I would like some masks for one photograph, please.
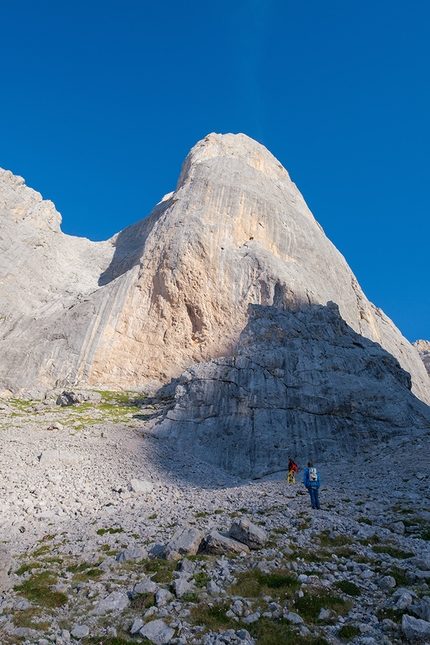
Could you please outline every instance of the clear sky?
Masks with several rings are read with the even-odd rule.
[[[147,215],[164,194],[174,189],[183,160],[191,147],[209,132],[243,132],[263,143],[286,167],[325,232],[347,259],[367,296],[390,316],[409,340],[430,337],[429,257],[430,225],[430,2],[426,0],[222,0],[216,2],[165,0],[15,0],[3,4],[0,17],[0,166],[23,176],[28,184],[53,201],[63,217],[63,232],[103,240]]]

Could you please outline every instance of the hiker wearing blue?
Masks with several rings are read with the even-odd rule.
[[[308,467],[305,469],[303,477],[303,483],[307,489],[310,495],[311,504],[313,509],[320,509],[319,498],[320,476],[313,463],[309,461],[308,463]]]

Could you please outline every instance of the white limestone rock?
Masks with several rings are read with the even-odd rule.
[[[0,271],[6,278],[0,285],[2,339],[0,343],[0,392],[16,394],[58,387],[99,386],[132,388],[155,382],[166,382],[196,363],[231,353],[248,321],[249,304],[280,307],[303,303],[322,304],[336,302],[345,321],[359,334],[383,345],[412,376],[413,392],[430,403],[430,387],[427,373],[417,353],[386,316],[367,300],[341,254],[325,236],[284,167],[263,147],[243,134],[209,135],[193,148],[185,161],[175,192],[159,203],[147,218],[123,230],[107,242],[95,243],[61,234],[60,217],[53,206],[7,171],[0,172]]]

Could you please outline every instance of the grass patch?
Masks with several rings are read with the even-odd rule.
[[[50,552],[51,547],[49,546],[51,545],[43,545],[37,549],[31,554],[33,558],[34,557],[39,557],[45,555]]]
[[[380,607],[376,613],[377,618],[381,621],[387,618],[398,624],[400,624],[402,620],[402,616],[407,613],[410,613],[410,610],[407,608],[403,610],[398,610],[391,607]]]
[[[205,604],[200,604],[190,609],[190,618],[193,623],[199,625],[205,625],[207,629],[211,631],[226,630],[230,628],[237,629],[237,623],[232,619],[226,616],[226,613],[229,609],[229,604],[225,603],[220,603],[211,607]]]
[[[51,586],[57,583],[57,579],[50,571],[44,571],[31,577],[20,585],[14,587],[14,589],[29,601],[44,607],[51,608],[60,607],[68,602],[68,598],[64,593],[52,590]]]
[[[15,627],[18,627],[43,631],[47,631],[51,626],[51,622],[46,620],[37,620],[37,617],[40,615],[41,609],[36,607],[32,607],[23,611],[19,611],[14,614],[13,621]]]
[[[210,578],[206,571],[203,571],[196,573],[193,577],[194,580],[197,586],[197,587],[201,588],[207,585],[210,580]]]
[[[330,530],[325,530],[318,535],[321,546],[335,548],[353,544],[353,540],[347,536],[343,535],[337,535],[330,538]]]
[[[195,518],[202,518],[207,516],[208,514],[207,512],[201,511],[196,513],[195,514]]]
[[[368,518],[362,516],[357,519],[358,524],[359,523],[363,523],[371,526],[373,524],[372,521]]]
[[[23,575],[24,574],[33,569],[40,568],[42,567],[42,563],[34,561],[35,562],[31,562],[23,564],[15,573],[19,576]]]
[[[97,535],[104,536],[102,535],[108,534],[112,535],[113,534],[123,533],[124,529],[120,527],[116,528],[109,528],[105,529],[103,528],[99,529],[96,531]]]
[[[353,625],[344,625],[339,629],[338,633],[339,637],[346,642],[350,641],[351,640],[360,634],[360,632],[359,628]]]
[[[349,601],[346,601],[339,596],[326,589],[322,589],[317,591],[306,592],[303,597],[295,599],[295,610],[306,620],[315,623],[322,608],[329,609],[339,615],[344,615],[350,610],[352,605]]]
[[[282,619],[274,621],[267,618],[261,618],[260,620],[247,626],[247,629],[253,638],[256,638],[258,645],[311,645],[329,645],[328,641],[322,637],[317,637],[313,636],[308,638],[300,636],[294,628],[286,620]]]
[[[158,558],[148,561],[143,564],[143,569],[146,574],[151,573],[155,575],[151,576],[152,580],[157,583],[167,583],[171,581],[173,576],[173,572],[177,567],[178,562],[165,560]]]
[[[361,595],[361,590],[358,586],[351,582],[346,580],[342,580],[335,583],[335,587],[339,589],[345,593],[346,594],[352,596],[357,597]]]
[[[382,553],[387,554],[396,559],[405,559],[413,557],[415,554],[412,552],[407,552],[397,548],[390,545],[376,545],[372,547],[373,552],[381,554]]]
[[[386,571],[386,575],[392,575],[396,581],[397,587],[404,587],[410,585],[410,581],[405,574],[405,570],[399,567],[392,567]]]
[[[231,595],[238,595],[247,598],[258,598],[265,595],[269,595],[274,590],[287,594],[293,594],[300,586],[300,584],[295,576],[286,570],[278,570],[277,572],[266,574],[256,569],[237,574],[237,581],[230,589]]]
[[[136,611],[145,611],[151,607],[155,605],[154,596],[153,592],[152,594],[138,594],[131,600],[130,605],[131,608]]]

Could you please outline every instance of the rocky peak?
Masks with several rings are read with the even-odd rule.
[[[367,300],[346,262],[321,229],[283,166],[261,145],[242,134],[210,135],[193,147],[184,164],[175,192],[159,203],[148,217],[122,231],[107,242],[95,243],[46,230],[42,246],[27,245],[23,229],[16,222],[12,195],[6,190],[2,200],[7,213],[1,223],[3,273],[14,277],[0,285],[0,302],[12,302],[11,293],[21,302],[19,315],[11,304],[8,311],[15,324],[5,326],[0,348],[3,360],[0,366],[0,383],[4,389],[16,393],[35,386],[49,389],[56,385],[106,386],[116,388],[144,387],[149,383],[166,383],[191,365],[217,357],[231,355],[248,320],[248,305],[285,307],[336,302],[343,320],[358,334],[382,345],[412,376],[413,391],[425,401],[430,402],[428,377],[418,355],[390,320]],[[28,303],[28,282],[32,281],[32,294]]]

